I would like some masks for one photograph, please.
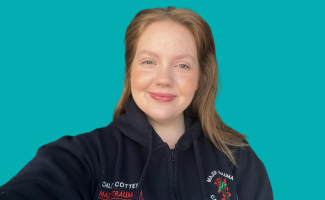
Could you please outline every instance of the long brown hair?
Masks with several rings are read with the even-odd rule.
[[[125,112],[124,106],[132,94],[131,93],[130,76],[131,78],[131,64],[135,56],[137,42],[144,29],[150,24],[156,21],[168,20],[172,20],[181,24],[188,28],[193,35],[196,43],[199,65],[199,81],[198,88],[194,96],[192,101],[185,111],[189,114],[194,116],[198,116],[201,122],[203,131],[206,137],[210,139],[215,146],[226,155],[235,166],[237,166],[236,159],[234,155],[235,149],[230,147],[248,147],[249,145],[245,139],[246,136],[234,130],[228,126],[222,121],[215,108],[215,99],[217,94],[218,82],[218,67],[216,59],[214,41],[211,29],[204,19],[194,12],[188,9],[178,9],[168,6],[166,9],[162,8],[146,9],[138,12],[127,28],[125,36],[125,72],[124,89],[120,99],[118,102],[113,115],[113,121]]]

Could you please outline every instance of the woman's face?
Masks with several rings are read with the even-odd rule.
[[[163,122],[170,122],[181,114],[183,115],[183,111],[188,107],[192,100],[195,92],[198,86],[198,75],[199,71],[198,66],[197,51],[194,38],[190,31],[184,26],[172,21],[161,21],[150,24],[146,28],[138,40],[136,54],[131,65],[131,89],[132,95],[136,103],[143,112],[149,117],[156,121]],[[159,97],[159,93],[167,93],[175,98],[167,97]],[[153,93],[157,93],[155,96]]]

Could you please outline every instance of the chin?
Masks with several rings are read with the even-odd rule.
[[[167,120],[172,117],[171,113],[166,113],[165,111],[161,112],[157,111],[158,112],[151,112],[153,111],[147,113],[147,115],[151,117],[153,119],[158,121],[162,121]]]

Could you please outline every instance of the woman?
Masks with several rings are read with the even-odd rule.
[[[218,74],[213,36],[207,23],[193,11],[171,7],[164,9],[149,9],[140,11],[128,26],[125,37],[126,52],[125,83],[123,94],[115,109],[112,124],[74,137],[65,136],[40,148],[35,158],[28,163],[16,176],[0,188],[0,199],[130,199],[160,200],[175,199],[200,200],[217,199],[228,200],[273,199],[272,191],[268,176],[263,164],[249,146],[244,136],[224,124],[216,112],[214,103],[217,92]]]

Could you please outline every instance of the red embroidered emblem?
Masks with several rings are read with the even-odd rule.
[[[117,191],[108,192],[100,191],[98,197],[99,199],[104,200],[131,200],[133,197],[133,192],[129,192]],[[142,191],[141,189],[138,200],[144,200],[142,193]]]
[[[218,193],[222,193],[223,197],[221,200],[231,200],[230,197],[231,197],[231,193],[228,190],[227,184],[226,182],[226,178],[222,181],[223,180],[219,177],[215,180],[217,181],[213,183],[218,186],[218,190],[217,191]]]

